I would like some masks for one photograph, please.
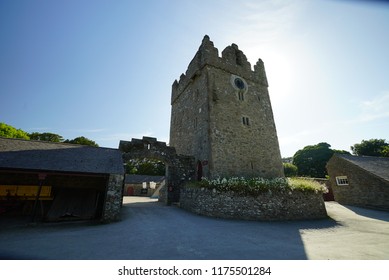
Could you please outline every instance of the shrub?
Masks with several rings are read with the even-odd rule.
[[[219,178],[211,180],[204,178],[200,181],[188,183],[186,186],[191,187],[214,189],[221,192],[234,192],[241,195],[257,195],[260,193],[271,191],[269,192],[298,191],[306,191],[318,193],[319,192],[323,193],[327,192],[327,188],[323,185],[315,181],[301,178],[281,178],[267,179],[258,177],[254,178],[234,177],[229,178]]]
[[[291,163],[283,163],[284,173],[286,177],[292,177],[297,176],[298,172],[298,170],[297,166]]]
[[[325,185],[321,184],[320,183],[316,181],[311,179],[297,178],[290,178],[288,179],[291,190],[292,189],[294,189],[304,191],[309,191],[326,193],[329,191],[328,190]]]

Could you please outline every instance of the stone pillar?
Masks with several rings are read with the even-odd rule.
[[[183,156],[176,156],[176,158],[171,159],[170,163],[167,167],[166,185],[160,190],[159,201],[170,205],[173,203],[178,203],[180,199],[180,190],[184,183],[191,180],[194,180],[195,174],[195,161],[193,157]]]
[[[103,222],[109,222],[116,221],[120,220],[120,214],[122,203],[122,191],[124,179],[124,175],[120,174],[110,174],[108,179],[106,195],[103,208],[103,212],[101,220]]]
[[[180,175],[176,166],[174,165],[168,165],[167,170],[166,186],[160,195],[160,200],[168,205],[170,205],[179,201],[180,183]]]

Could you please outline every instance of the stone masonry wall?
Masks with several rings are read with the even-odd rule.
[[[108,181],[106,195],[103,208],[102,222],[111,222],[120,220],[120,213],[122,205],[122,192],[124,179],[124,175],[120,174],[110,174]]]
[[[223,193],[213,189],[184,187],[181,191],[180,204],[182,208],[198,214],[218,218],[223,218],[249,220],[260,220],[265,221],[288,220],[315,219],[326,218],[327,214],[323,198],[321,193],[294,191],[282,193],[283,192],[265,192],[257,197],[245,196],[240,196],[230,192]]]
[[[247,84],[247,90],[244,94],[243,100],[239,100],[239,90],[235,88],[230,81],[233,75],[210,67],[209,72],[214,74],[215,79],[214,87],[218,94],[218,101],[210,103],[210,119],[209,126],[212,155],[212,161],[215,165],[212,177],[230,177],[235,176],[254,177],[258,176],[268,178],[283,177],[283,169],[276,130],[269,95],[266,87],[248,79],[244,80]],[[249,124],[245,125],[242,118],[248,118]]]

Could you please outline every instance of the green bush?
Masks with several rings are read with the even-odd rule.
[[[297,176],[298,172],[298,170],[297,166],[291,163],[283,163],[284,173],[286,177],[292,177]]]
[[[294,189],[304,191],[309,191],[326,193],[329,191],[328,190],[325,185],[311,179],[297,178],[290,178],[288,179],[291,190],[292,189]]]
[[[211,180],[204,178],[200,181],[195,182],[191,182],[186,185],[188,187],[215,189],[221,192],[234,192],[241,195],[252,195],[254,196],[264,192],[275,192],[296,191],[313,192],[317,193],[319,192],[323,193],[327,192],[327,188],[323,185],[315,181],[301,178],[281,178],[267,179],[258,177],[256,178],[232,177],[230,178],[219,178]]]

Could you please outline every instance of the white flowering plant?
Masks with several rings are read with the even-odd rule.
[[[222,192],[234,192],[238,194],[251,195],[256,195],[268,191],[272,192],[292,191],[311,191],[317,193],[325,193],[328,191],[326,187],[316,181],[300,178],[278,178],[268,179],[260,177],[251,178],[237,177],[231,177],[229,178],[220,178],[212,179],[204,178],[200,181],[191,183],[191,186],[196,187],[201,187],[209,189],[215,189]]]

